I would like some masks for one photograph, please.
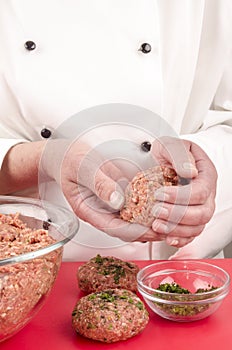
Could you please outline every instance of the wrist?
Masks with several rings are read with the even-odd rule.
[[[70,140],[62,139],[56,139],[52,140],[46,141],[46,143],[41,154],[38,167],[39,171],[39,180],[44,182],[49,181],[56,181],[60,185],[61,179],[61,171],[62,163],[68,149],[69,149],[71,142]]]
[[[0,193],[5,194],[9,194],[16,191],[21,190],[32,187],[37,185],[38,181],[38,171],[39,161],[44,145],[44,141],[40,141],[36,142],[31,142],[19,143],[11,147],[5,156],[3,160],[1,169],[0,174]]]

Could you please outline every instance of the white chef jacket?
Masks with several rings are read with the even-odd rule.
[[[47,0],[34,1],[28,0],[0,0],[0,132],[1,140],[0,155],[1,161],[12,145],[22,141],[34,141],[42,139],[41,130],[45,128],[50,130],[53,138],[62,135],[62,127],[70,117],[96,106],[117,104],[142,108],[160,115],[162,119],[180,137],[190,139],[200,145],[213,161],[218,171],[218,183],[215,214],[201,235],[188,245],[180,249],[167,246],[165,242],[147,243],[127,243],[108,236],[85,223],[81,223],[81,228],[74,241],[66,245],[64,259],[69,260],[85,260],[97,253],[110,254],[129,259],[146,259],[150,258],[165,259],[171,256],[195,258],[212,257],[219,253],[232,238],[232,192],[231,188],[232,162],[230,152],[232,143],[232,68],[230,63],[232,58],[232,5],[230,0],[126,0],[99,0]],[[62,193],[54,183],[42,189],[43,197],[55,203],[65,203]],[[144,141],[144,134],[140,131],[133,136],[134,143],[129,147],[132,159],[135,152],[141,158],[141,151],[139,147],[135,149],[134,144],[139,144]],[[144,54],[140,49],[143,43],[150,43],[151,51]],[[29,41],[35,42],[35,50],[28,50],[24,44]],[[92,237],[98,237],[97,242]]]

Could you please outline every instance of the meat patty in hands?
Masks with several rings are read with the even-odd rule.
[[[179,179],[174,169],[164,166],[157,166],[140,172],[136,175],[128,185],[125,191],[125,202],[123,207],[120,212],[120,216],[123,220],[128,221],[133,223],[137,223],[151,228],[154,217],[152,214],[152,209],[154,206],[156,201],[155,192],[157,189],[163,186],[175,186],[179,184]]]

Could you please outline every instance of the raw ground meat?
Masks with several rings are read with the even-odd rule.
[[[162,166],[157,166],[146,170],[139,172],[132,180],[128,185],[125,191],[125,202],[124,206],[120,212],[120,216],[123,220],[140,224],[149,227],[151,226],[154,220],[154,216],[152,214],[152,209],[155,204],[156,200],[155,195],[155,191],[159,188],[163,186],[169,186],[178,185],[178,177],[174,169],[168,167]]]
[[[111,289],[104,291],[93,293],[83,297],[79,300],[74,308],[72,315],[72,324],[76,332],[88,338],[103,342],[110,343],[122,340],[125,340],[136,335],[144,330],[149,320],[149,314],[140,298],[134,293],[130,291],[122,289]]]
[[[20,263],[0,266],[0,341],[12,333],[12,328],[15,332],[23,327],[27,322],[33,309],[40,305],[44,297],[48,293],[52,286],[56,277],[62,257],[62,248],[40,257]],[[34,229],[30,228],[20,220],[19,214],[12,214],[6,215],[0,214],[0,260],[20,255],[24,253],[28,253],[47,246],[56,241],[48,235],[48,231],[41,229]]]
[[[79,287],[83,292],[89,293],[106,289],[113,288],[122,288],[127,289],[133,291],[137,291],[137,283],[136,278],[139,268],[135,263],[129,262],[124,261],[115,257],[109,256],[102,257],[98,254],[97,256],[91,259],[87,262],[80,266],[77,272],[77,276]]]

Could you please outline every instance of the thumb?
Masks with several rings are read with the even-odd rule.
[[[118,210],[123,206],[124,202],[124,196],[123,192],[121,188],[118,184],[105,174],[99,169],[96,174],[95,177],[93,192],[102,200],[107,203],[110,207],[116,210]]]
[[[178,175],[184,178],[188,178],[188,179],[196,177],[198,175],[198,171],[196,167],[195,160],[191,153],[189,152],[187,161],[184,159],[180,159],[180,163],[177,164],[176,169]]]
[[[179,176],[185,178],[190,179],[195,177],[198,175],[198,171],[196,165],[195,159],[191,151],[191,143],[188,141],[166,136],[168,137],[162,137],[154,141],[152,145],[152,154],[158,163],[162,165],[171,165],[176,171]]]

